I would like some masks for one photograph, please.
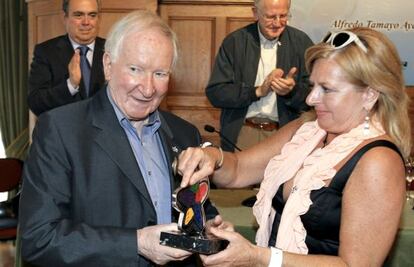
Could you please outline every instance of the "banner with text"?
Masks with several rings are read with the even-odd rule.
[[[320,41],[326,34],[330,30],[334,31],[359,26],[368,27],[383,32],[393,41],[397,48],[401,58],[405,79],[407,85],[414,85],[414,1],[400,0],[388,0],[384,1],[370,0],[359,1],[355,0],[342,1],[322,0],[292,0],[291,9],[292,17],[290,24],[306,32],[312,39],[316,43]]]

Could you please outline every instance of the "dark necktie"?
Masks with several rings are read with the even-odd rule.
[[[91,71],[89,62],[86,56],[89,49],[87,46],[79,46],[80,54],[80,64],[82,76],[82,79],[84,84],[86,95],[87,96],[89,96],[89,92],[90,78]]]

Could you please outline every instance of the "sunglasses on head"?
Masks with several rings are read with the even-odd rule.
[[[339,49],[345,47],[353,42],[361,49],[366,53],[368,52],[367,48],[361,41],[355,33],[348,31],[341,31],[337,32],[328,32],[328,33],[322,40],[322,42],[327,43],[334,47],[335,49]]]

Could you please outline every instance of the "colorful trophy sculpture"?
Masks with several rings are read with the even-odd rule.
[[[160,244],[203,254],[213,254],[222,250],[227,246],[228,242],[227,240],[217,239],[211,239],[205,236],[204,230],[206,220],[203,205],[208,196],[209,190],[209,184],[208,180],[205,180],[188,187],[176,189],[173,195],[173,207],[180,212],[178,223],[179,232],[169,233],[165,232],[161,232],[160,240]]]

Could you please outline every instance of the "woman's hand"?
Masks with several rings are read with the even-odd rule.
[[[256,267],[265,266],[269,263],[270,257],[270,248],[265,248],[259,247],[252,244],[238,233],[236,232],[218,228],[216,227],[210,227],[210,234],[213,234],[215,237],[228,240],[229,244],[226,249],[216,254],[210,255],[208,256],[204,255],[200,255],[202,261],[204,266],[213,267],[213,266],[222,267],[236,266],[240,267],[245,266],[254,266]]]
[[[224,221],[220,215],[218,215],[213,219],[211,219],[206,222],[205,232],[208,238],[215,238],[215,235],[211,233],[211,229],[213,228],[217,228],[223,230],[230,231],[234,232],[234,227],[232,223],[228,221]]]
[[[220,159],[220,152],[217,148],[213,147],[202,148],[196,147],[191,147],[181,152],[178,159],[177,170],[180,175],[182,175],[181,187],[185,187],[193,184],[199,181],[207,179],[209,175],[213,174],[216,164]]]

